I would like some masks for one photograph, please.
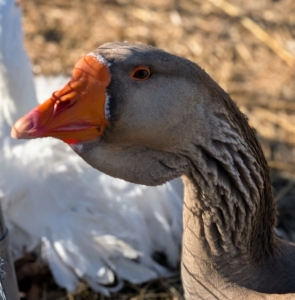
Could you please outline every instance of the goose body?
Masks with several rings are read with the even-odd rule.
[[[51,136],[69,143],[76,153],[95,168],[109,175],[135,183],[149,185],[159,185],[182,175],[185,188],[183,218],[184,229],[182,259],[182,276],[186,299],[295,299],[295,246],[282,241],[274,234],[275,218],[275,203],[272,193],[267,164],[254,132],[249,126],[246,119],[229,97],[201,68],[189,61],[149,46],[120,43],[108,43],[80,59],[75,66],[71,80],[62,90],[18,121],[11,130],[14,138],[34,138]]]
[[[97,172],[76,155],[67,145],[57,140],[49,138],[41,141],[15,141],[10,138],[10,128],[15,120],[37,104],[30,64],[22,44],[21,15],[20,8],[12,1],[6,0],[0,3],[0,157],[1,172],[0,177],[0,197],[10,234],[12,247],[15,258],[20,257],[25,252],[41,249],[41,256],[47,261],[57,283],[71,291],[76,288],[80,278],[85,280],[93,289],[107,295],[112,291],[120,290],[125,280],[134,283],[141,283],[157,277],[168,276],[178,267],[182,230],[181,222],[182,198],[174,191],[179,182],[170,183],[156,188],[135,185]],[[54,79],[36,78],[37,94],[43,98],[49,96],[48,92],[57,88],[65,79],[61,77]],[[156,261],[160,253],[166,257],[166,267]],[[177,190],[182,194],[181,185]]]

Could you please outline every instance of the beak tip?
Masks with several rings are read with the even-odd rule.
[[[13,126],[11,130],[11,137],[14,139],[19,139],[19,135],[17,131],[14,126]]]
[[[26,132],[21,132],[17,131],[17,130],[14,125],[11,130],[11,137],[14,139],[31,139],[32,137]]]
[[[11,130],[11,137],[14,139],[30,139],[32,138],[29,133],[29,132],[33,127],[33,123],[30,117],[27,115],[18,120],[13,126]]]

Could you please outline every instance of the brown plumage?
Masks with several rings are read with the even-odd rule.
[[[158,185],[181,175],[185,186],[184,209],[184,228],[182,262],[182,278],[187,299],[295,299],[295,261],[295,247],[278,239],[274,234],[275,218],[275,204],[271,189],[267,164],[254,132],[249,126],[246,119],[229,97],[205,72],[192,62],[149,46],[120,43],[111,43],[102,46],[89,56],[97,58],[90,67],[96,70],[108,66],[110,83],[107,88],[101,87],[99,92],[107,95],[103,100],[93,97],[92,101],[104,101],[107,126],[102,132],[98,118],[88,122],[88,114],[78,115],[74,104],[59,112],[59,120],[65,120],[63,124],[56,124],[54,108],[65,100],[60,98],[58,104],[55,98],[48,100],[41,108],[37,108],[18,122],[13,129],[12,136],[19,138],[34,138],[44,136],[57,137],[72,144],[73,149],[93,167],[112,176],[117,177],[136,183],[151,185]],[[81,139],[81,133],[87,127],[100,126],[97,134],[91,129],[92,140]],[[73,96],[80,104],[88,90],[88,86],[81,94]],[[79,65],[87,78],[88,66]],[[73,86],[79,81],[74,76],[69,84]],[[68,120],[73,114],[77,114],[77,120]],[[97,81],[98,86],[100,75],[96,74]],[[89,82],[89,89],[93,90],[93,86]]]

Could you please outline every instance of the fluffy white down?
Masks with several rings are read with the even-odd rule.
[[[141,283],[151,279],[171,274],[171,270],[162,266],[152,259],[152,255],[157,252],[165,254],[170,266],[176,267],[179,261],[182,230],[182,183],[178,180],[156,188],[136,185],[112,178],[93,169],[83,161],[65,144],[50,138],[38,140],[22,141],[15,141],[10,138],[10,127],[17,118],[26,113],[36,104],[36,97],[30,65],[22,44],[21,15],[19,7],[11,0],[1,0],[0,5],[0,191],[0,196],[11,240],[13,252],[16,258],[21,256],[23,252],[41,249],[42,256],[48,263],[58,284],[70,291],[74,291],[81,277],[95,290],[108,295],[110,291],[118,290],[123,284],[124,280],[134,283]],[[38,99],[43,102],[53,91],[63,86],[67,79],[61,76],[53,78],[37,77],[35,81]],[[112,289],[103,285],[114,283],[115,275],[117,280]]]

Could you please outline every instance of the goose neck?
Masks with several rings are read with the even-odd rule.
[[[183,274],[194,274],[201,280],[208,282],[208,278],[212,278],[215,285],[219,282],[224,287],[230,282],[245,286],[251,286],[254,278],[258,278],[264,262],[273,254],[276,248],[276,238],[274,233],[275,217],[275,205],[269,178],[269,173],[264,156],[252,129],[245,123],[240,126],[229,121],[229,118],[224,115],[215,115],[219,121],[218,128],[219,132],[211,139],[197,139],[190,157],[191,165],[190,172],[183,177],[185,187],[184,214],[183,260],[182,262]]]

